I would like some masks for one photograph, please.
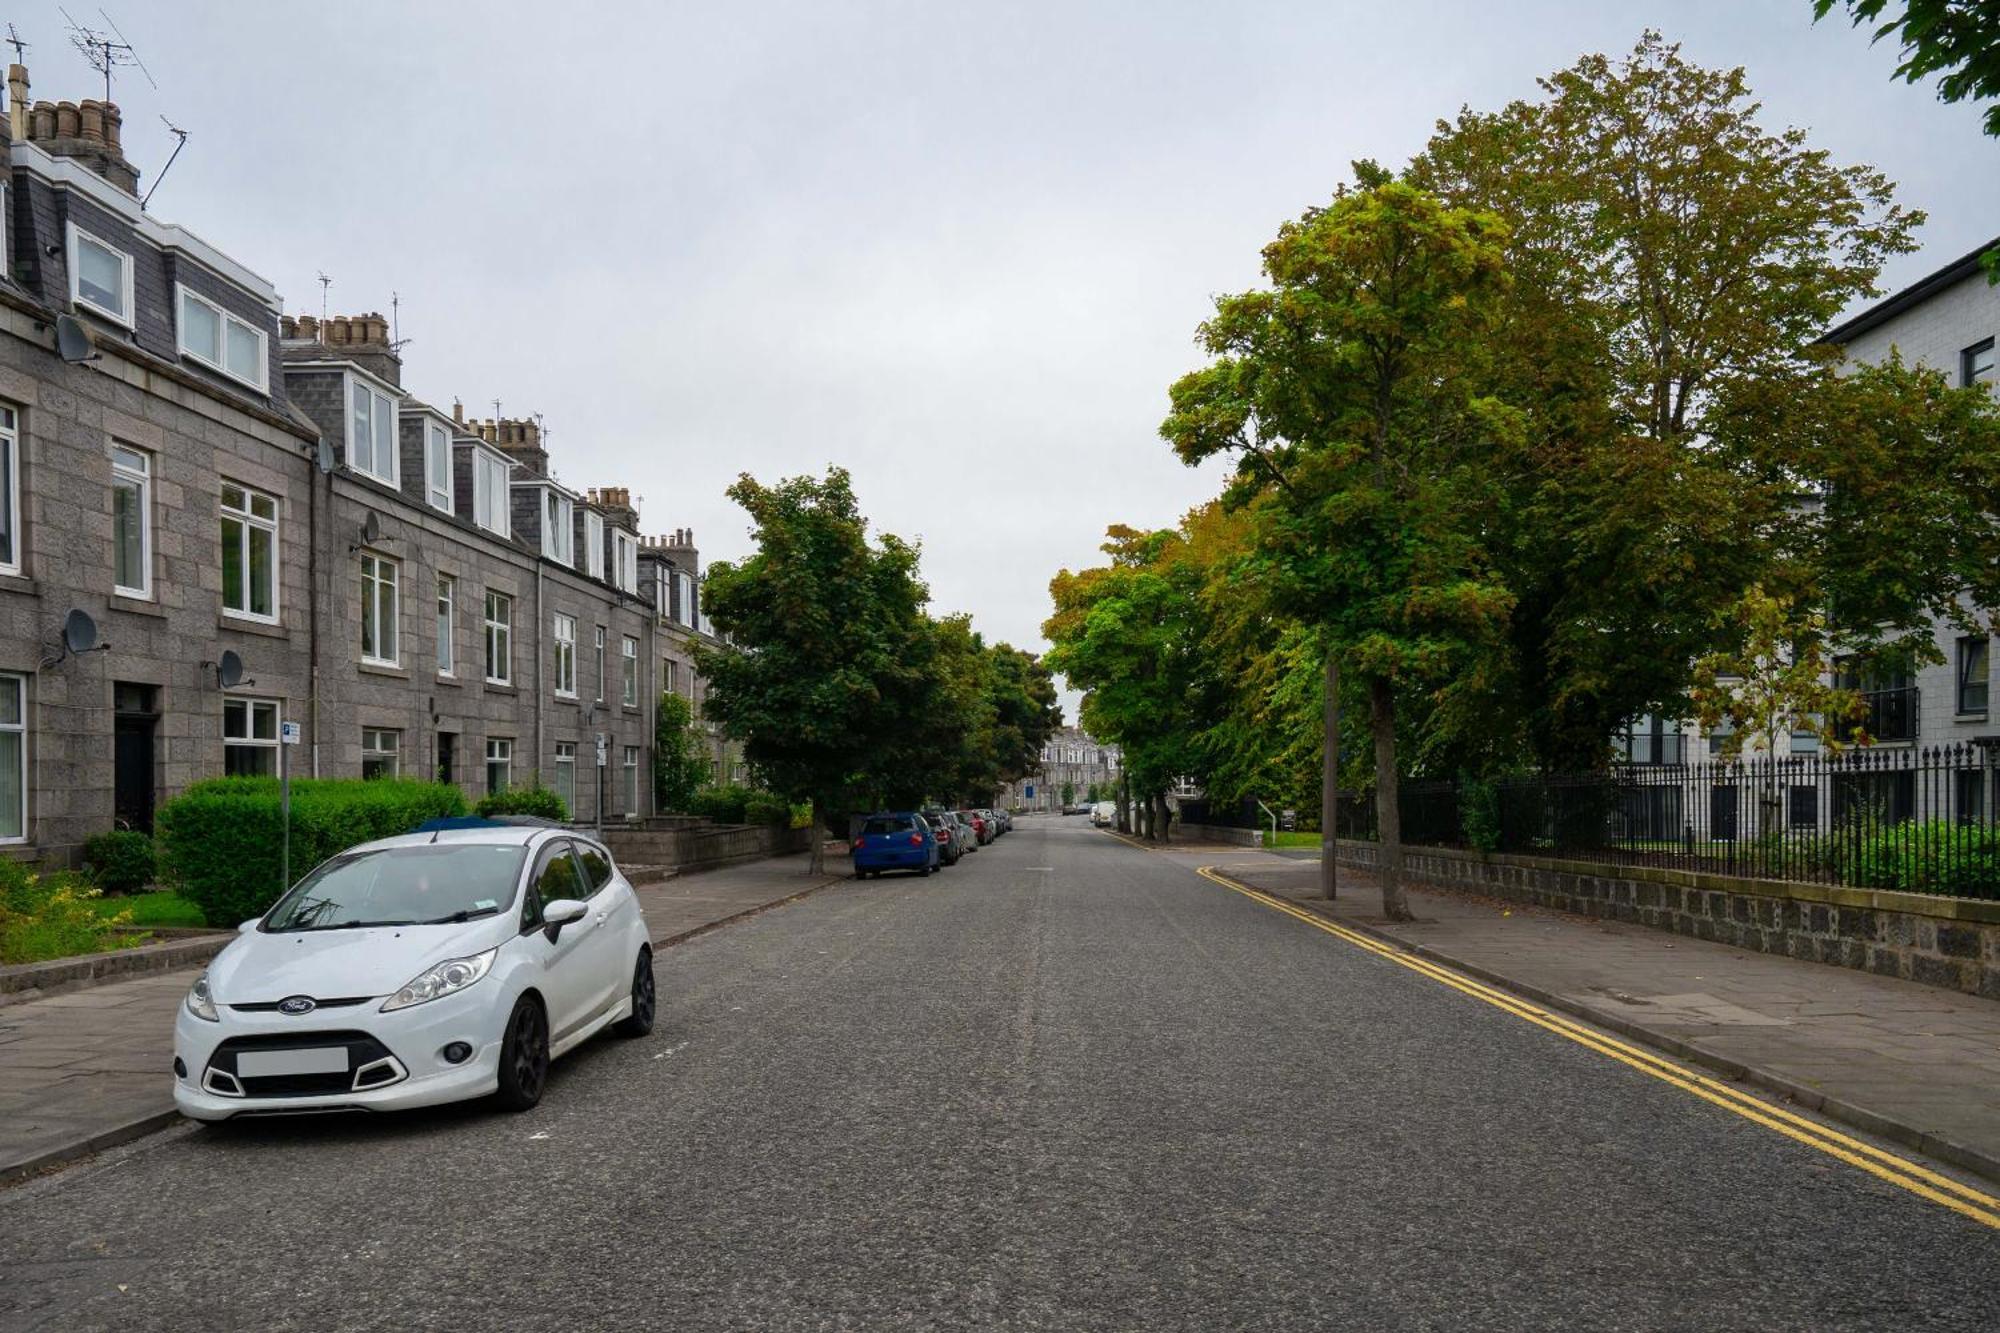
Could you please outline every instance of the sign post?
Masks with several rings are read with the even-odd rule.
[[[281,857],[281,894],[290,889],[289,860],[290,824],[289,751],[301,742],[302,726],[293,720],[281,723],[279,758],[281,797],[282,848]]]

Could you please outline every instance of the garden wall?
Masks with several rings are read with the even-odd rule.
[[[604,828],[602,838],[622,866],[673,867],[685,873],[809,850],[811,830],[761,825],[719,825],[672,816]]]
[[[1405,848],[1406,871],[1413,882],[1472,890],[1501,899],[1653,927],[1768,953],[1849,967],[2000,1000],[2000,901],[1949,897],[1716,875],[1648,867],[1425,847]],[[1342,840],[1338,854],[1341,865],[1372,870],[1380,852],[1376,843]]]

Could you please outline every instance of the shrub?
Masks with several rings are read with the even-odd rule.
[[[552,790],[538,785],[511,788],[481,799],[476,808],[476,813],[482,816],[505,815],[527,815],[566,823],[570,816],[562,797]]]
[[[108,893],[127,894],[139,891],[151,883],[156,875],[155,847],[150,836],[133,830],[112,830],[92,836],[83,843],[82,859],[85,872],[98,888]]]
[[[654,783],[657,808],[663,811],[686,811],[690,809],[708,772],[706,737],[694,720],[689,700],[672,692],[663,692],[658,700],[654,754]]]
[[[1499,789],[1494,782],[1478,779],[1466,779],[1462,784],[1460,793],[1462,825],[1468,846],[1483,853],[1491,853],[1500,849],[1502,836]]]
[[[1939,820],[1883,825],[1865,826],[1860,836],[1844,848],[1839,832],[1830,836],[1834,859],[1845,863],[1842,878],[1852,886],[1979,898],[2000,898],[2000,831],[1985,825],[1965,825]]]
[[[262,914],[282,891],[282,823],[276,778],[226,778],[199,782],[161,808],[156,820],[161,876],[201,909],[210,924],[225,925]],[[291,867],[294,879],[328,857],[360,843],[407,832],[428,819],[465,814],[464,796],[455,785],[388,779],[300,779],[292,782]]]
[[[719,823],[741,824],[746,822],[746,807],[755,793],[750,788],[739,785],[705,787],[698,792],[692,804],[692,813],[707,817]]]
[[[130,912],[106,914],[92,906],[100,891],[66,870],[39,875],[14,862],[0,862],[0,964],[36,962],[146,943],[149,935],[120,935],[115,928],[130,922]]]
[[[789,827],[793,816],[793,805],[783,798],[768,792],[755,791],[744,802],[743,823]]]

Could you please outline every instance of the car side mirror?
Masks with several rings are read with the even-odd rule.
[[[239,934],[248,934],[255,930],[261,922],[261,918],[252,918],[239,924],[238,930]]]
[[[542,912],[542,923],[549,940],[554,941],[559,937],[562,927],[581,919],[588,913],[588,905],[580,900],[558,899],[545,905]]]

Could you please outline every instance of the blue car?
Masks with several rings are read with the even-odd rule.
[[[867,816],[852,846],[852,860],[855,876],[861,878],[891,870],[911,871],[921,877],[931,875],[939,866],[939,849],[933,830],[922,816],[913,812],[885,812]]]

